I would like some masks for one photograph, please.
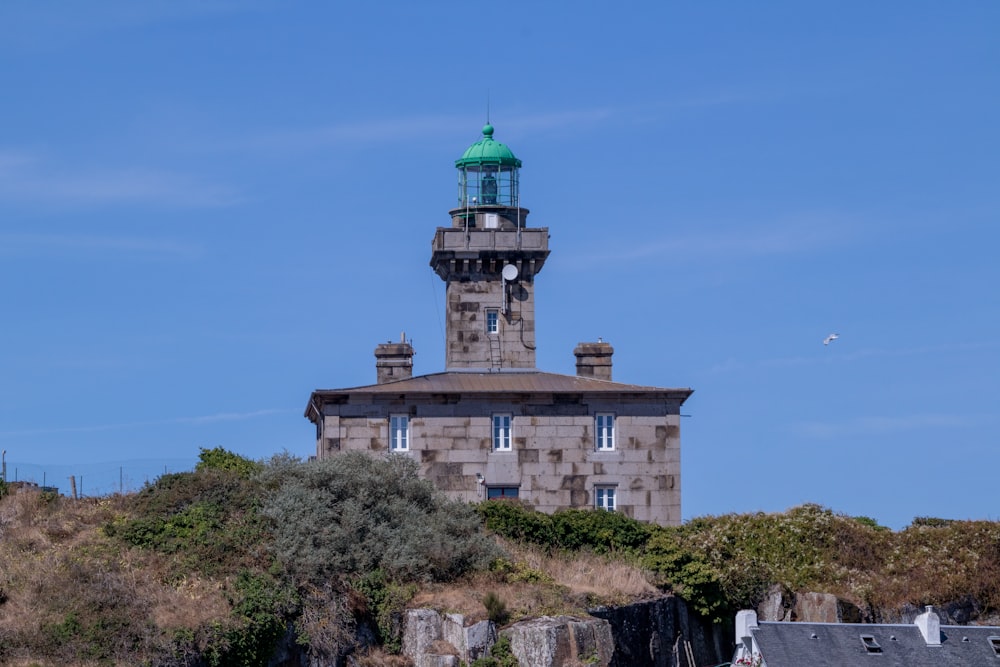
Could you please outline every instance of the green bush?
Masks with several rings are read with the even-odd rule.
[[[619,513],[586,509],[574,509],[562,510],[551,515],[536,511],[523,504],[506,500],[490,500],[478,504],[477,510],[487,528],[504,537],[553,549],[577,550],[587,548],[599,553],[640,551],[650,537],[650,526]]]
[[[505,636],[501,635],[490,649],[488,655],[473,661],[470,667],[519,667],[519,663],[512,651],[509,639]]]
[[[382,570],[389,579],[401,581],[447,581],[471,570],[486,568],[498,552],[495,543],[483,533],[475,512],[467,505],[448,500],[428,482],[419,478],[417,463],[405,456],[391,456],[381,461],[360,452],[346,452],[330,459],[301,463],[284,460],[266,468],[261,480],[271,491],[261,512],[271,520],[275,537],[274,551],[300,581],[320,584],[334,576]]]
[[[226,630],[221,645],[224,649],[216,652],[214,663],[218,667],[238,667],[254,665],[267,665],[286,629],[288,620],[297,611],[298,601],[295,592],[269,575],[244,570],[236,577],[231,598],[233,626]]]
[[[486,528],[504,537],[548,547],[555,545],[556,541],[555,533],[551,516],[537,511],[519,502],[510,500],[488,500],[477,504],[477,510]]]
[[[488,592],[482,599],[483,604],[487,611],[488,617],[490,621],[499,626],[504,625],[509,621],[510,616],[505,603],[495,592]]]
[[[105,526],[105,533],[131,545],[177,556],[177,577],[183,577],[191,569],[208,574],[232,573],[252,565],[266,567],[270,559],[263,550],[268,540],[264,520],[258,513],[262,489],[258,483],[243,477],[237,472],[223,469],[203,468],[195,472],[164,475],[130,499],[131,518],[123,518]]]
[[[397,653],[401,650],[401,618],[406,604],[416,592],[416,587],[411,584],[402,584],[389,580],[382,570],[378,569],[355,578],[351,586],[365,598],[369,615],[375,620],[379,635],[379,640],[388,652]]]
[[[682,546],[676,535],[676,531],[662,530],[656,533],[648,543],[646,552],[641,561],[643,567],[655,573],[662,584],[670,588],[689,603],[698,613],[714,622],[719,622],[732,611],[732,605],[723,592],[718,572],[695,552]]]
[[[650,526],[628,517],[620,513],[587,509],[570,509],[556,512],[551,519],[557,547],[573,550],[588,548],[598,553],[619,552],[638,552],[650,538]]]
[[[264,466],[260,463],[251,460],[219,447],[211,449],[200,448],[199,461],[196,465],[196,472],[208,469],[224,470],[236,473],[242,477],[248,479],[262,471]]]

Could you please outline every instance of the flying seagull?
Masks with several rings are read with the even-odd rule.
[[[831,333],[823,340],[823,344],[825,345],[829,345],[829,343],[839,338],[839,334],[835,333]]]

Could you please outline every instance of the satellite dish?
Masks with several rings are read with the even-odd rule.
[[[502,276],[504,280],[509,282],[514,280],[519,276],[519,272],[516,266],[512,264],[508,264],[503,267],[502,272]]]

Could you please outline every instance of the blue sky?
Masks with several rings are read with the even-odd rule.
[[[616,347],[614,377],[622,382],[695,389],[682,418],[683,516],[784,509],[809,501],[900,529],[917,516],[996,519],[1000,382],[999,233],[1000,3],[854,2],[419,3],[147,2],[11,2],[0,4],[0,432],[9,472],[66,487],[69,473],[83,476],[86,493],[192,466],[200,447],[224,447],[258,459],[285,450],[304,457],[313,452],[313,427],[301,416],[310,390],[374,383],[374,346],[406,332],[416,346],[415,373],[442,370],[444,286],[428,266],[431,239],[456,200],[454,161],[479,136],[488,109],[497,134],[522,160],[522,198],[532,225],[550,227],[552,255],[537,280],[538,367],[573,374],[575,343],[603,338]]]

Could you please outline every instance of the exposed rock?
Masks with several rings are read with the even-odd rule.
[[[779,585],[775,585],[770,588],[757,609],[758,619],[762,621],[787,621],[838,623],[857,623],[866,620],[859,608],[851,602],[839,598],[832,594],[811,592],[791,593]]]
[[[611,665],[615,647],[610,624],[604,619],[563,616],[555,617],[544,616],[514,624],[500,633],[510,639],[511,649],[520,664],[533,667],[568,667],[582,663],[605,666]]]
[[[490,621],[483,621],[466,627],[464,617],[459,614],[443,614],[431,609],[417,609],[407,611],[404,618],[402,653],[411,659],[416,667],[456,667],[462,663],[468,664],[485,655],[497,638],[496,628]]]
[[[497,634],[495,625],[489,621],[483,621],[467,626],[465,624],[465,618],[460,614],[446,614],[442,622],[442,637],[456,648],[459,656],[464,662],[468,663],[485,656],[489,648],[496,642]]]
[[[402,652],[418,663],[417,658],[429,653],[431,647],[434,642],[442,639],[442,618],[434,609],[412,609],[405,613],[402,641]]]
[[[672,595],[659,598],[618,607],[602,607],[588,610],[591,615],[608,620],[611,626],[615,647],[615,651],[610,666],[615,667],[668,667],[687,666],[685,643],[689,644],[697,665],[715,664],[725,661],[733,654],[732,626],[713,625],[692,612],[683,600]]]
[[[793,596],[787,593],[782,586],[776,584],[771,586],[758,606],[757,611],[759,621],[792,621],[792,610],[794,605]]]

